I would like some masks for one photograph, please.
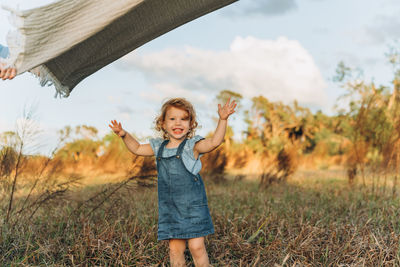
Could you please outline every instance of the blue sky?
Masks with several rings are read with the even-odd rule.
[[[10,81],[0,82],[0,131],[13,130],[25,106],[36,105],[36,123],[43,131],[44,147],[49,148],[54,144],[57,130],[67,125],[74,126],[84,124],[94,126],[99,130],[101,136],[108,132],[108,122],[112,119],[120,120],[125,128],[141,137],[154,136],[153,121],[163,101],[169,97],[184,96],[194,103],[202,128],[197,133],[203,135],[213,130],[216,125],[212,118],[217,115],[214,97],[220,90],[229,89],[244,94],[244,108],[248,108],[250,97],[262,95],[273,101],[291,102],[296,99],[301,105],[309,107],[314,111],[320,109],[329,114],[334,114],[333,107],[338,96],[343,93],[340,87],[331,81],[338,62],[343,61],[350,66],[362,68],[366,79],[389,86],[393,75],[385,55],[389,48],[400,36],[400,20],[397,15],[400,10],[400,0],[387,0],[241,0],[233,4],[182,26],[154,40],[94,74],[78,85],[72,92],[69,98],[54,98],[55,90],[51,87],[40,87],[37,80],[27,72]],[[51,2],[47,0],[32,0],[28,2],[20,0],[2,0],[0,4],[28,8]],[[5,44],[7,33],[11,28],[5,11],[0,11],[0,43]],[[244,127],[242,116],[238,113],[231,121],[238,139]]]

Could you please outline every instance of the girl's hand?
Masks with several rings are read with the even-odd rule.
[[[115,121],[117,120],[112,120],[111,123],[112,125],[109,124],[109,126],[114,132],[116,134],[121,137],[123,137],[127,134],[126,133],[123,129],[120,122]]]
[[[230,97],[223,107],[222,108],[220,104],[218,104],[218,113],[220,117],[221,120],[226,120],[229,116],[235,112],[235,109],[237,105],[234,99],[230,104]]]

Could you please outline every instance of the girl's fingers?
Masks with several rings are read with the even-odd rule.
[[[118,131],[122,130],[122,126],[120,122],[119,124],[116,120],[111,120],[111,124],[109,124],[109,127],[114,131]]]

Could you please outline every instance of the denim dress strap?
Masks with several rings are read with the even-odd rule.
[[[187,141],[186,137],[181,143],[178,148],[176,156],[178,157],[176,158],[181,158],[184,147]]]
[[[164,140],[160,146],[160,148],[158,150],[157,159],[159,160],[162,156],[165,145],[170,141],[168,140]]]
[[[178,158],[181,158],[184,146],[185,146],[187,139],[184,139],[180,144],[178,147],[177,152],[175,156]],[[157,157],[158,159],[162,158],[162,156],[164,149],[166,145],[169,141],[170,140],[164,140],[160,147],[158,151]]]

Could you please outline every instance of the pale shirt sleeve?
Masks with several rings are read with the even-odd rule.
[[[153,149],[154,155],[155,156],[157,157],[158,151],[163,141],[163,139],[161,138],[151,138],[149,141],[150,144],[152,149]]]
[[[189,138],[186,145],[185,146],[185,150],[186,148],[188,153],[187,153],[191,158],[191,159],[195,161],[200,159],[200,158],[203,154],[204,153],[199,154],[198,158],[196,159],[195,160],[194,153],[194,147],[197,142],[204,139],[204,137],[197,135],[190,139]]]

